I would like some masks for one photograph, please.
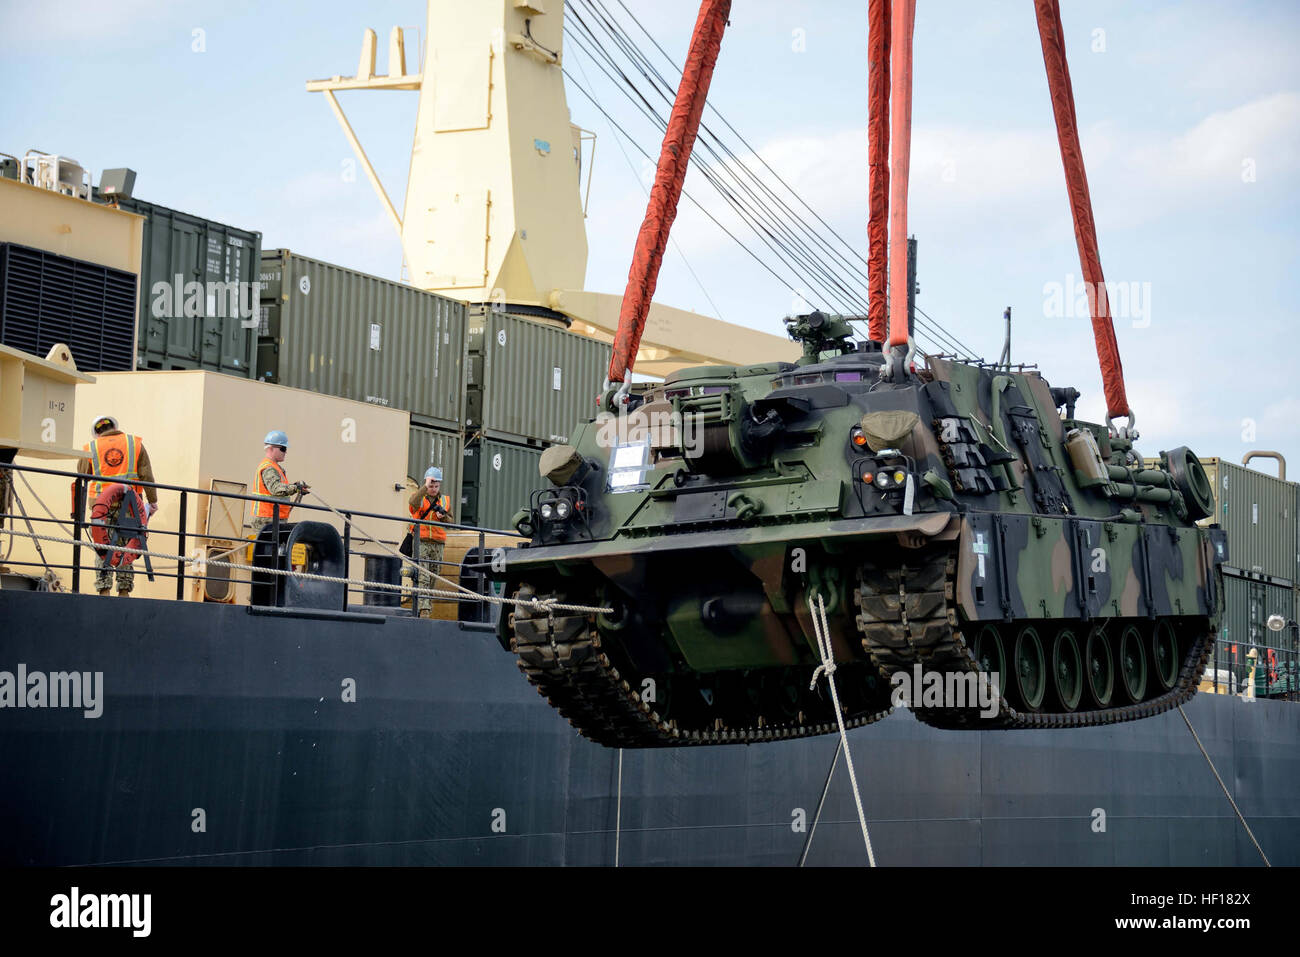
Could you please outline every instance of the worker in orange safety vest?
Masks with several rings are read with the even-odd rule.
[[[438,525],[412,523],[409,527],[412,541],[412,556],[419,565],[419,588],[424,589],[434,588],[434,574],[440,571],[446,540],[446,530]],[[435,466],[428,469],[424,476],[424,484],[413,492],[408,501],[410,516],[421,521],[452,522],[449,497],[441,492],[442,470]],[[432,597],[422,594],[415,601],[416,616],[426,617],[431,613]],[[414,579],[414,569],[409,565],[404,565],[402,574],[408,587]]]
[[[156,482],[148,454],[141,439],[137,436],[121,432],[117,418],[111,415],[102,415],[92,421],[92,441],[82,448],[88,454],[78,462],[77,472],[112,481],[93,481],[87,483],[86,504],[92,503],[110,485],[116,482],[124,483],[133,491],[140,502],[147,501],[146,518],[158,512],[157,491],[154,487],[144,488],[134,482]],[[109,595],[115,576],[119,596],[126,597],[133,591],[134,574],[129,565],[120,565],[115,569],[110,565],[108,552],[98,552],[96,559],[95,587],[99,595]],[[121,501],[110,505],[104,520],[108,526],[117,525]]]
[[[257,469],[254,486],[255,494],[259,496],[286,498],[311,490],[305,482],[289,483],[282,463],[287,453],[288,437],[283,431],[273,430],[264,437],[264,456]],[[258,532],[272,522],[277,510],[282,523],[288,519],[292,505],[263,500],[254,502],[252,526]]]

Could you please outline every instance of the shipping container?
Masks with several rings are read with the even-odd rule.
[[[413,287],[280,250],[267,250],[262,257],[262,306],[259,334],[261,378],[288,386],[406,410],[426,424],[450,430],[459,429],[464,401],[463,368],[465,304]]]
[[[1297,580],[1297,486],[1271,475],[1217,458],[1201,459],[1209,479],[1215,490],[1216,520],[1227,532],[1229,557],[1228,564],[1232,567],[1277,579],[1279,583],[1294,584]]]
[[[527,507],[533,490],[550,487],[538,470],[542,449],[487,439],[476,439],[465,447],[461,499],[462,521],[488,528],[511,530],[511,518],[522,508]]]
[[[1221,672],[1223,678],[1231,673],[1237,692],[1246,687],[1252,666],[1256,673],[1256,694],[1270,696],[1294,691],[1292,675],[1297,663],[1296,592],[1295,588],[1233,575],[1224,575],[1224,613],[1214,659],[1207,668],[1207,673]],[[1281,616],[1285,625],[1276,632],[1266,625],[1272,615]]]
[[[202,369],[248,378],[256,378],[259,296],[255,285],[260,267],[261,234],[133,198],[118,198],[118,207],[144,217],[138,315],[137,367],[143,369]]]
[[[0,343],[43,358],[56,342],[68,345],[78,369],[87,372],[132,370],[135,350],[137,277],[132,273],[9,242],[0,245]]]
[[[577,425],[595,417],[597,397],[608,371],[612,346],[559,327],[478,306],[471,309],[467,339],[468,367],[474,383],[466,406],[465,431],[504,441],[536,445],[567,442]]]
[[[460,501],[463,439],[459,433],[430,427],[413,422],[410,428],[410,435],[408,459],[408,477],[418,484],[422,484],[425,471],[431,466],[438,466],[443,472],[442,492],[448,496],[453,504],[452,510],[458,524],[465,524],[460,512],[454,505]]]

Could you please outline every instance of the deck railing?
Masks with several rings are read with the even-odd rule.
[[[132,479],[131,486],[176,494],[176,530],[149,526],[147,551],[161,557],[152,569],[152,577],[175,578],[175,599],[185,600],[187,583],[217,581],[234,589],[237,569],[226,569],[227,575],[210,575],[201,570],[210,564],[248,565],[244,549],[258,542],[282,543],[284,533],[295,523],[281,522],[278,508],[273,509],[271,522],[257,535],[250,537],[251,528],[243,523],[238,537],[189,530],[191,510],[206,502],[210,516],[214,500],[237,502],[241,522],[247,503],[269,502],[277,506],[291,505],[295,513],[309,513],[313,519],[335,519],[341,524],[345,577],[354,559],[392,559],[408,529],[414,524],[477,534],[479,556],[487,555],[487,535],[520,538],[517,532],[451,522],[441,522],[302,501]],[[71,572],[71,591],[80,592],[82,574],[96,572],[97,547],[88,539],[92,524],[87,513],[89,483],[115,481],[77,472],[26,465],[0,463],[0,538],[23,539],[35,543],[35,558],[13,559],[12,539],[0,563],[15,568]],[[74,508],[66,520],[54,514],[59,505],[39,501],[27,477],[31,475],[61,477],[69,480]],[[467,576],[473,590],[487,595],[489,560],[455,562],[443,560],[434,571],[443,578],[459,583]],[[383,582],[353,582],[343,588],[342,612],[386,590],[369,587]],[[194,543],[230,542],[229,554],[223,557],[188,554]],[[72,545],[71,562],[50,561],[42,544]],[[136,575],[147,574],[143,557],[138,557],[131,568]],[[432,563],[419,560],[418,554],[405,560],[423,567]],[[435,579],[433,588],[447,592],[452,587]],[[42,505],[45,515],[33,513],[36,502]],[[160,502],[160,507],[173,507],[171,502]]]

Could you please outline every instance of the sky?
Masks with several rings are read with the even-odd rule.
[[[1063,2],[1066,43],[1105,276],[1130,298],[1115,328],[1144,455],[1186,444],[1199,454],[1238,461],[1250,448],[1279,449],[1300,473],[1300,337],[1295,290],[1300,232],[1300,5],[1292,2]],[[354,72],[363,28],[376,29],[384,71],[386,36],[393,25],[425,27],[425,6],[417,0],[120,1],[46,0],[38,5],[0,0],[0,151],[19,154],[33,148],[70,155],[94,171],[126,165],[138,171],[135,196],[263,233],[264,243],[392,278],[400,276],[401,245],[364,176],[340,176],[352,154],[322,95],[305,92],[306,79]],[[1081,389],[1080,416],[1100,420],[1105,411],[1089,319],[1076,305],[1079,263],[1032,6],[1027,0],[918,0],[909,231],[919,239],[918,305],[972,349],[992,360],[1002,350],[1002,309],[1013,307],[1013,361],[1036,362],[1051,383]],[[837,233],[866,253],[866,2],[734,0],[709,101]],[[683,201],[655,295],[659,301],[779,334],[795,297],[687,202]],[[646,198],[640,160],[581,92],[568,88],[572,120],[598,135],[591,177],[586,288],[621,293]],[[340,100],[400,210],[415,118],[415,93],[341,93]],[[698,6],[688,0],[629,5],[674,60],[683,59]],[[565,62],[646,151],[657,155],[660,138],[574,48]],[[726,223],[728,212],[695,172],[686,188]]]

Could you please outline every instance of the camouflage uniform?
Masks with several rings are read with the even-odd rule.
[[[134,572],[132,566],[123,564],[115,569],[109,565],[109,559],[112,554],[112,549],[106,545],[103,551],[97,553],[95,561],[96,573],[94,586],[97,591],[108,591],[112,588],[114,572],[116,572],[117,590],[121,593],[129,593],[133,590]],[[120,501],[108,507],[105,522],[110,527],[117,524],[120,511]],[[125,563],[128,556],[124,554],[122,561]]]
[[[413,558],[420,566],[418,581],[418,587],[422,589],[433,589],[439,587],[439,582],[433,577],[435,573],[442,574],[441,565],[446,541],[434,540],[413,534],[412,548]],[[433,598],[425,593],[415,597],[413,604],[416,615],[421,617],[431,613]],[[409,500],[410,509],[420,510],[423,506],[425,491],[423,487],[415,490]],[[415,575],[414,569],[404,563],[402,571],[403,582],[408,588],[412,587]],[[432,512],[427,518],[436,518]],[[450,514],[443,520],[450,520]]]
[[[134,588],[134,570],[129,566],[122,565],[115,569],[108,565],[108,558],[112,551],[96,554],[95,562],[96,572],[94,587],[99,593],[111,590],[115,572],[118,593],[129,594]],[[136,473],[140,481],[156,482],[147,451],[140,442]],[[77,473],[89,475],[95,474],[93,463],[87,457],[78,461]],[[109,526],[117,523],[120,507],[120,501],[109,507],[105,520]],[[148,486],[143,492],[151,510],[157,507],[157,489]],[[110,429],[96,437],[105,437],[120,434],[120,429]],[[94,483],[87,483],[87,497],[93,497]],[[140,556],[136,556],[136,560],[142,560]],[[113,480],[105,479],[106,483]]]
[[[282,480],[278,472],[273,468],[263,468],[261,474],[262,480],[270,495],[278,497],[290,497],[296,494],[298,490],[295,483],[287,483]],[[272,523],[272,517],[255,517],[251,520],[251,526],[255,532],[259,532],[264,527]]]
[[[445,543],[423,539],[413,540],[414,559],[420,564],[418,587],[422,589],[432,589],[438,587],[439,583],[434,577],[435,572],[441,574],[441,563],[444,551]],[[422,617],[431,612],[433,597],[422,593],[415,598],[415,610],[417,615]],[[403,574],[406,584],[411,585],[415,571],[408,566],[404,566]]]

